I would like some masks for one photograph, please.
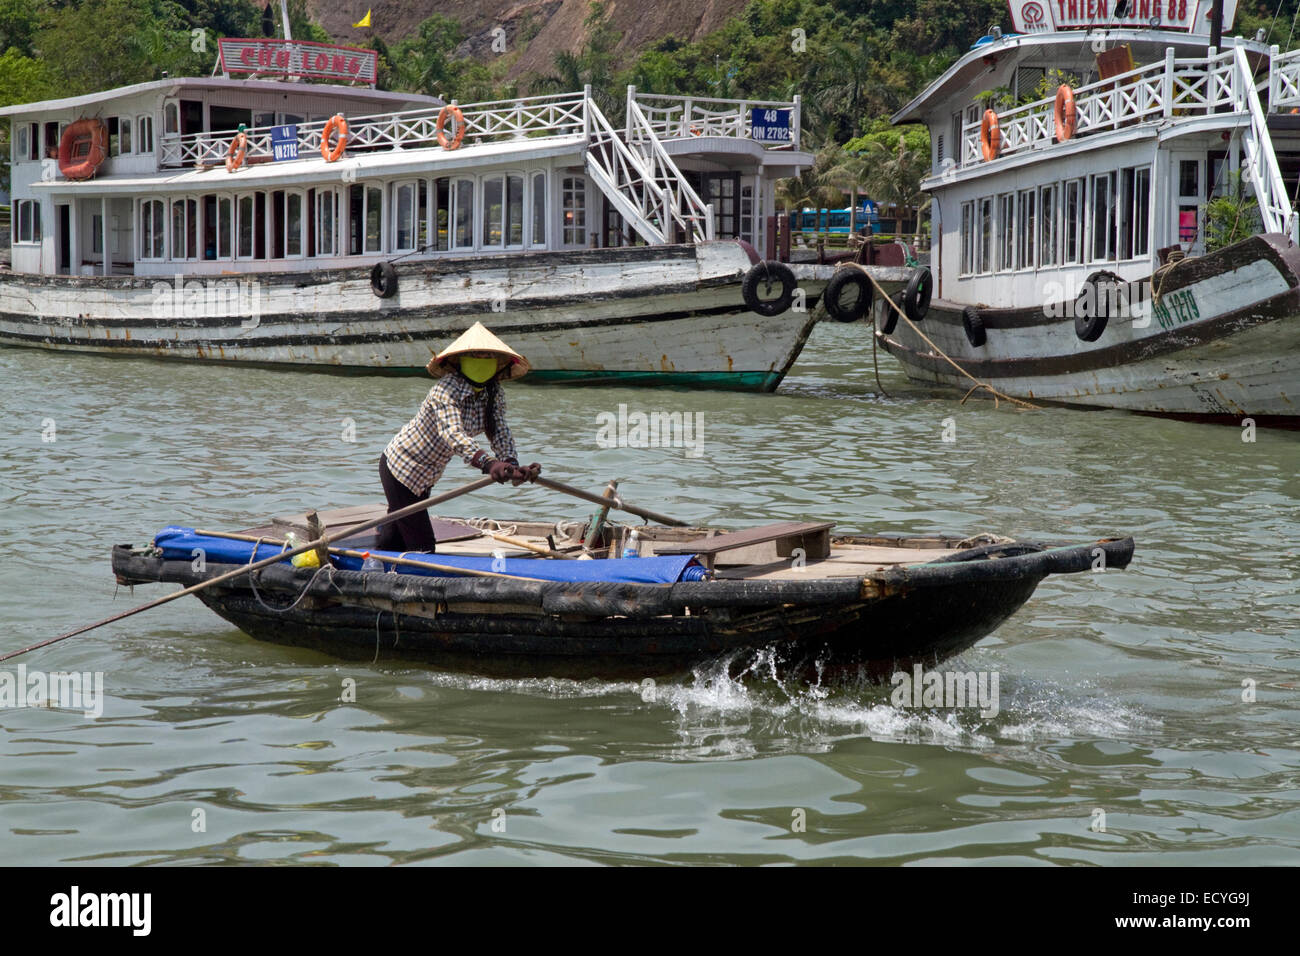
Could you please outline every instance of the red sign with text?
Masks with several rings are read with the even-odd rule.
[[[304,41],[288,41],[277,39],[243,39],[223,38],[219,40],[220,68],[224,73],[263,74],[269,73],[283,76],[362,82],[374,86],[377,74],[377,53],[372,50]]]
[[[1138,28],[1175,30],[1209,35],[1211,0],[1008,0],[1014,30],[1019,33],[1053,32],[1058,30]],[[1237,0],[1223,0],[1223,29],[1230,28],[1235,17]]]

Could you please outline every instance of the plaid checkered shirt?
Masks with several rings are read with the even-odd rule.
[[[449,372],[431,388],[415,417],[398,432],[385,449],[384,453],[390,472],[415,494],[422,495],[439,480],[447,464],[458,455],[468,463],[482,450],[472,437],[484,433],[489,394],[496,393],[495,410],[496,434],[486,436],[497,459],[517,462],[517,453],[512,434],[506,422],[506,403],[503,389],[498,387],[477,389],[460,372]]]

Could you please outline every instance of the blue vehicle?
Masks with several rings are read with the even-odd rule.
[[[837,234],[848,234],[850,224],[850,206],[839,209],[822,209],[816,210],[808,208],[790,214],[790,228],[793,233],[801,231]],[[880,233],[880,226],[874,201],[866,200],[858,207],[855,219],[856,230],[862,234],[869,225],[871,233]]]

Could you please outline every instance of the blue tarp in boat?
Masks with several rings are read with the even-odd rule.
[[[662,584],[703,579],[705,571],[691,555],[584,560],[508,558],[498,561],[492,557],[402,552],[400,556],[468,570],[491,571],[502,574],[561,582],[596,582]],[[162,550],[164,559],[193,561],[195,549],[201,549],[207,562],[229,564],[245,564],[272,556],[276,550],[276,545],[246,542],[198,534],[192,528],[169,526],[155,535],[154,544]],[[435,570],[388,564],[385,569],[422,576],[454,576]],[[336,555],[333,562],[339,569],[360,571],[362,559]],[[372,556],[379,559],[399,556],[399,552],[371,550]]]

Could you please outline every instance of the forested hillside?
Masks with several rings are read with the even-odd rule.
[[[781,99],[802,94],[807,141],[816,147],[850,144],[857,153],[873,142],[894,151],[899,134],[887,131],[887,117],[994,25],[1010,28],[1004,0],[604,0],[346,0],[290,0],[291,27],[296,38],[340,41],[373,48],[380,53],[380,86],[473,101],[533,92],[576,89],[590,82],[617,119],[626,83],[645,91],[723,97]],[[171,75],[211,74],[219,36],[279,35],[279,7],[242,0],[0,0],[0,105],[84,92]],[[1265,0],[1242,0],[1233,32],[1251,36],[1261,26],[1283,47],[1300,45],[1295,35],[1297,0],[1284,0],[1273,10]],[[909,135],[908,150],[920,152],[925,140]],[[371,9],[370,28],[351,26]]]

